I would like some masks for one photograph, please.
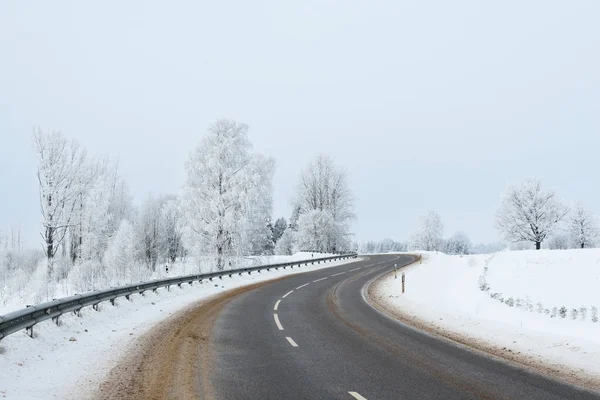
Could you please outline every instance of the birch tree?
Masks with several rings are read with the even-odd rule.
[[[185,166],[187,175],[180,201],[182,228],[186,245],[194,250],[198,256],[211,256],[215,261],[218,270],[224,269],[226,258],[249,252],[251,234],[262,229],[267,230],[265,215],[270,214],[272,181],[274,162],[252,152],[251,144],[247,135],[248,125],[222,118],[209,128],[208,134],[191,155]],[[260,224],[265,224],[261,229]]]
[[[64,241],[68,228],[72,226],[77,195],[81,192],[81,188],[85,183],[83,178],[86,161],[86,151],[75,142],[68,140],[59,132],[47,132],[37,129],[33,135],[34,147],[38,161],[37,175],[39,188],[40,210],[42,217],[43,231],[41,235],[48,264],[47,272],[48,280],[52,278],[53,273],[54,259],[60,244],[64,245]]]
[[[556,194],[553,190],[543,191],[540,180],[527,180],[523,184],[509,188],[504,196],[502,204],[497,216],[497,228],[507,241],[515,242],[526,241],[535,243],[535,248],[539,250],[543,241],[553,233],[557,224],[564,219],[568,212],[568,208],[563,205],[557,198]]]

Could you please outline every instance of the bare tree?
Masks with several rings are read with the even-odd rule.
[[[599,230],[597,221],[593,214],[592,214],[581,204],[577,204],[572,213],[569,219],[569,231],[572,241],[579,247],[583,248],[593,246],[599,235]]]
[[[37,174],[39,186],[40,208],[44,230],[41,234],[44,244],[44,251],[48,261],[48,279],[52,278],[54,259],[60,244],[64,244],[64,239],[68,229],[72,224],[77,195],[81,192],[82,178],[81,174],[86,162],[86,152],[76,142],[67,140],[60,132],[51,132],[45,133],[38,129],[33,134],[34,146],[38,160],[38,169]]]
[[[539,180],[528,180],[519,186],[510,187],[504,196],[502,205],[497,215],[497,227],[506,240],[513,242],[527,241],[535,243],[536,249],[540,249],[543,241],[552,234],[557,223],[561,221],[568,214],[568,209],[558,200],[555,191],[543,191]]]
[[[428,214],[420,219],[420,224],[418,230],[414,233],[409,241],[411,249],[415,249],[429,251],[437,251],[442,250],[443,244],[443,224],[439,215],[431,210]]]

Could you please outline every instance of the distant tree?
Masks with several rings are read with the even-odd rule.
[[[443,244],[443,224],[439,215],[433,211],[431,211],[425,216],[421,217],[418,229],[412,236],[410,240],[410,248],[427,251],[438,251],[442,250]]]
[[[539,180],[528,180],[519,186],[509,188],[505,194],[502,205],[497,215],[497,228],[503,235],[505,239],[512,242],[527,241],[535,243],[536,249],[540,249],[543,241],[552,234],[557,223],[561,221],[568,213],[568,209],[557,200],[555,191],[543,191]]]
[[[470,239],[465,233],[461,232],[457,232],[450,238],[445,242],[445,251],[447,254],[460,255],[465,255],[470,254],[472,245]]]
[[[294,246],[296,241],[295,237],[297,233],[291,229],[286,229],[276,243],[274,251],[276,255],[290,255],[294,254]]]
[[[153,271],[155,271],[161,255],[165,253],[165,241],[162,233],[165,231],[162,223],[161,215],[163,206],[167,200],[163,197],[157,198],[152,196],[148,196],[142,205],[138,219],[135,227],[140,245],[142,257],[147,267]]]
[[[571,247],[569,237],[563,234],[556,234],[546,240],[547,245],[548,249],[557,250],[564,249],[568,249]]]
[[[181,232],[179,227],[180,225],[180,210],[178,206],[178,200],[173,197],[167,200],[162,206],[160,218],[161,222],[161,242],[163,243],[162,247],[166,253],[166,257],[172,264],[182,255],[183,249]]]
[[[348,250],[351,242],[351,223],[355,219],[354,204],[354,197],[350,189],[345,171],[336,168],[332,159],[323,155],[319,155],[302,171],[297,189],[296,200],[297,206],[300,216],[312,211],[326,212],[330,215],[335,226],[329,233],[336,236],[329,238],[327,251],[332,253]]]
[[[277,243],[287,228],[287,222],[285,218],[278,218],[272,228],[273,234],[273,239],[275,243]]]
[[[568,221],[568,228],[571,239],[578,247],[584,248],[593,246],[596,242],[599,236],[599,230],[598,223],[594,215],[585,208],[582,204],[578,204],[574,209],[571,214]]]

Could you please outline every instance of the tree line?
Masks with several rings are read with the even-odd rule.
[[[120,173],[118,163],[103,157],[91,157],[85,148],[59,132],[36,130],[33,135],[33,145],[38,161],[37,175],[42,223],[41,238],[48,282],[60,280],[75,270],[92,282],[100,277],[117,285],[146,276],[163,263],[172,264],[193,255],[198,268],[232,268],[249,256],[288,255],[300,250],[333,253],[350,251],[352,244],[351,224],[355,217],[353,197],[344,171],[336,167],[331,157],[319,155],[301,171],[292,203],[293,212],[288,219],[281,217],[274,222],[272,218],[274,159],[254,152],[248,134],[248,126],[229,119],[220,119],[212,125],[185,162],[186,179],[179,194],[148,196],[139,207],[134,204],[127,183]]]

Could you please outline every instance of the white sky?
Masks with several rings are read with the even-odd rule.
[[[184,178],[183,162],[213,121],[224,116],[248,123],[255,150],[276,157],[274,217],[290,215],[289,199],[300,170],[319,150],[329,154],[348,171],[357,199],[356,239],[392,237],[403,240],[414,229],[418,216],[432,208],[441,214],[448,235],[462,229],[476,242],[497,240],[493,218],[506,184],[537,176],[569,201],[581,200],[600,213],[600,190],[597,177],[600,130],[600,1],[585,1],[331,1],[116,1],[86,2],[2,0],[0,10],[0,229],[20,223],[31,245],[36,244],[40,221],[31,134],[33,126],[59,130],[83,143],[92,154],[106,153],[119,158],[122,169],[138,202],[149,192],[178,192]]]

